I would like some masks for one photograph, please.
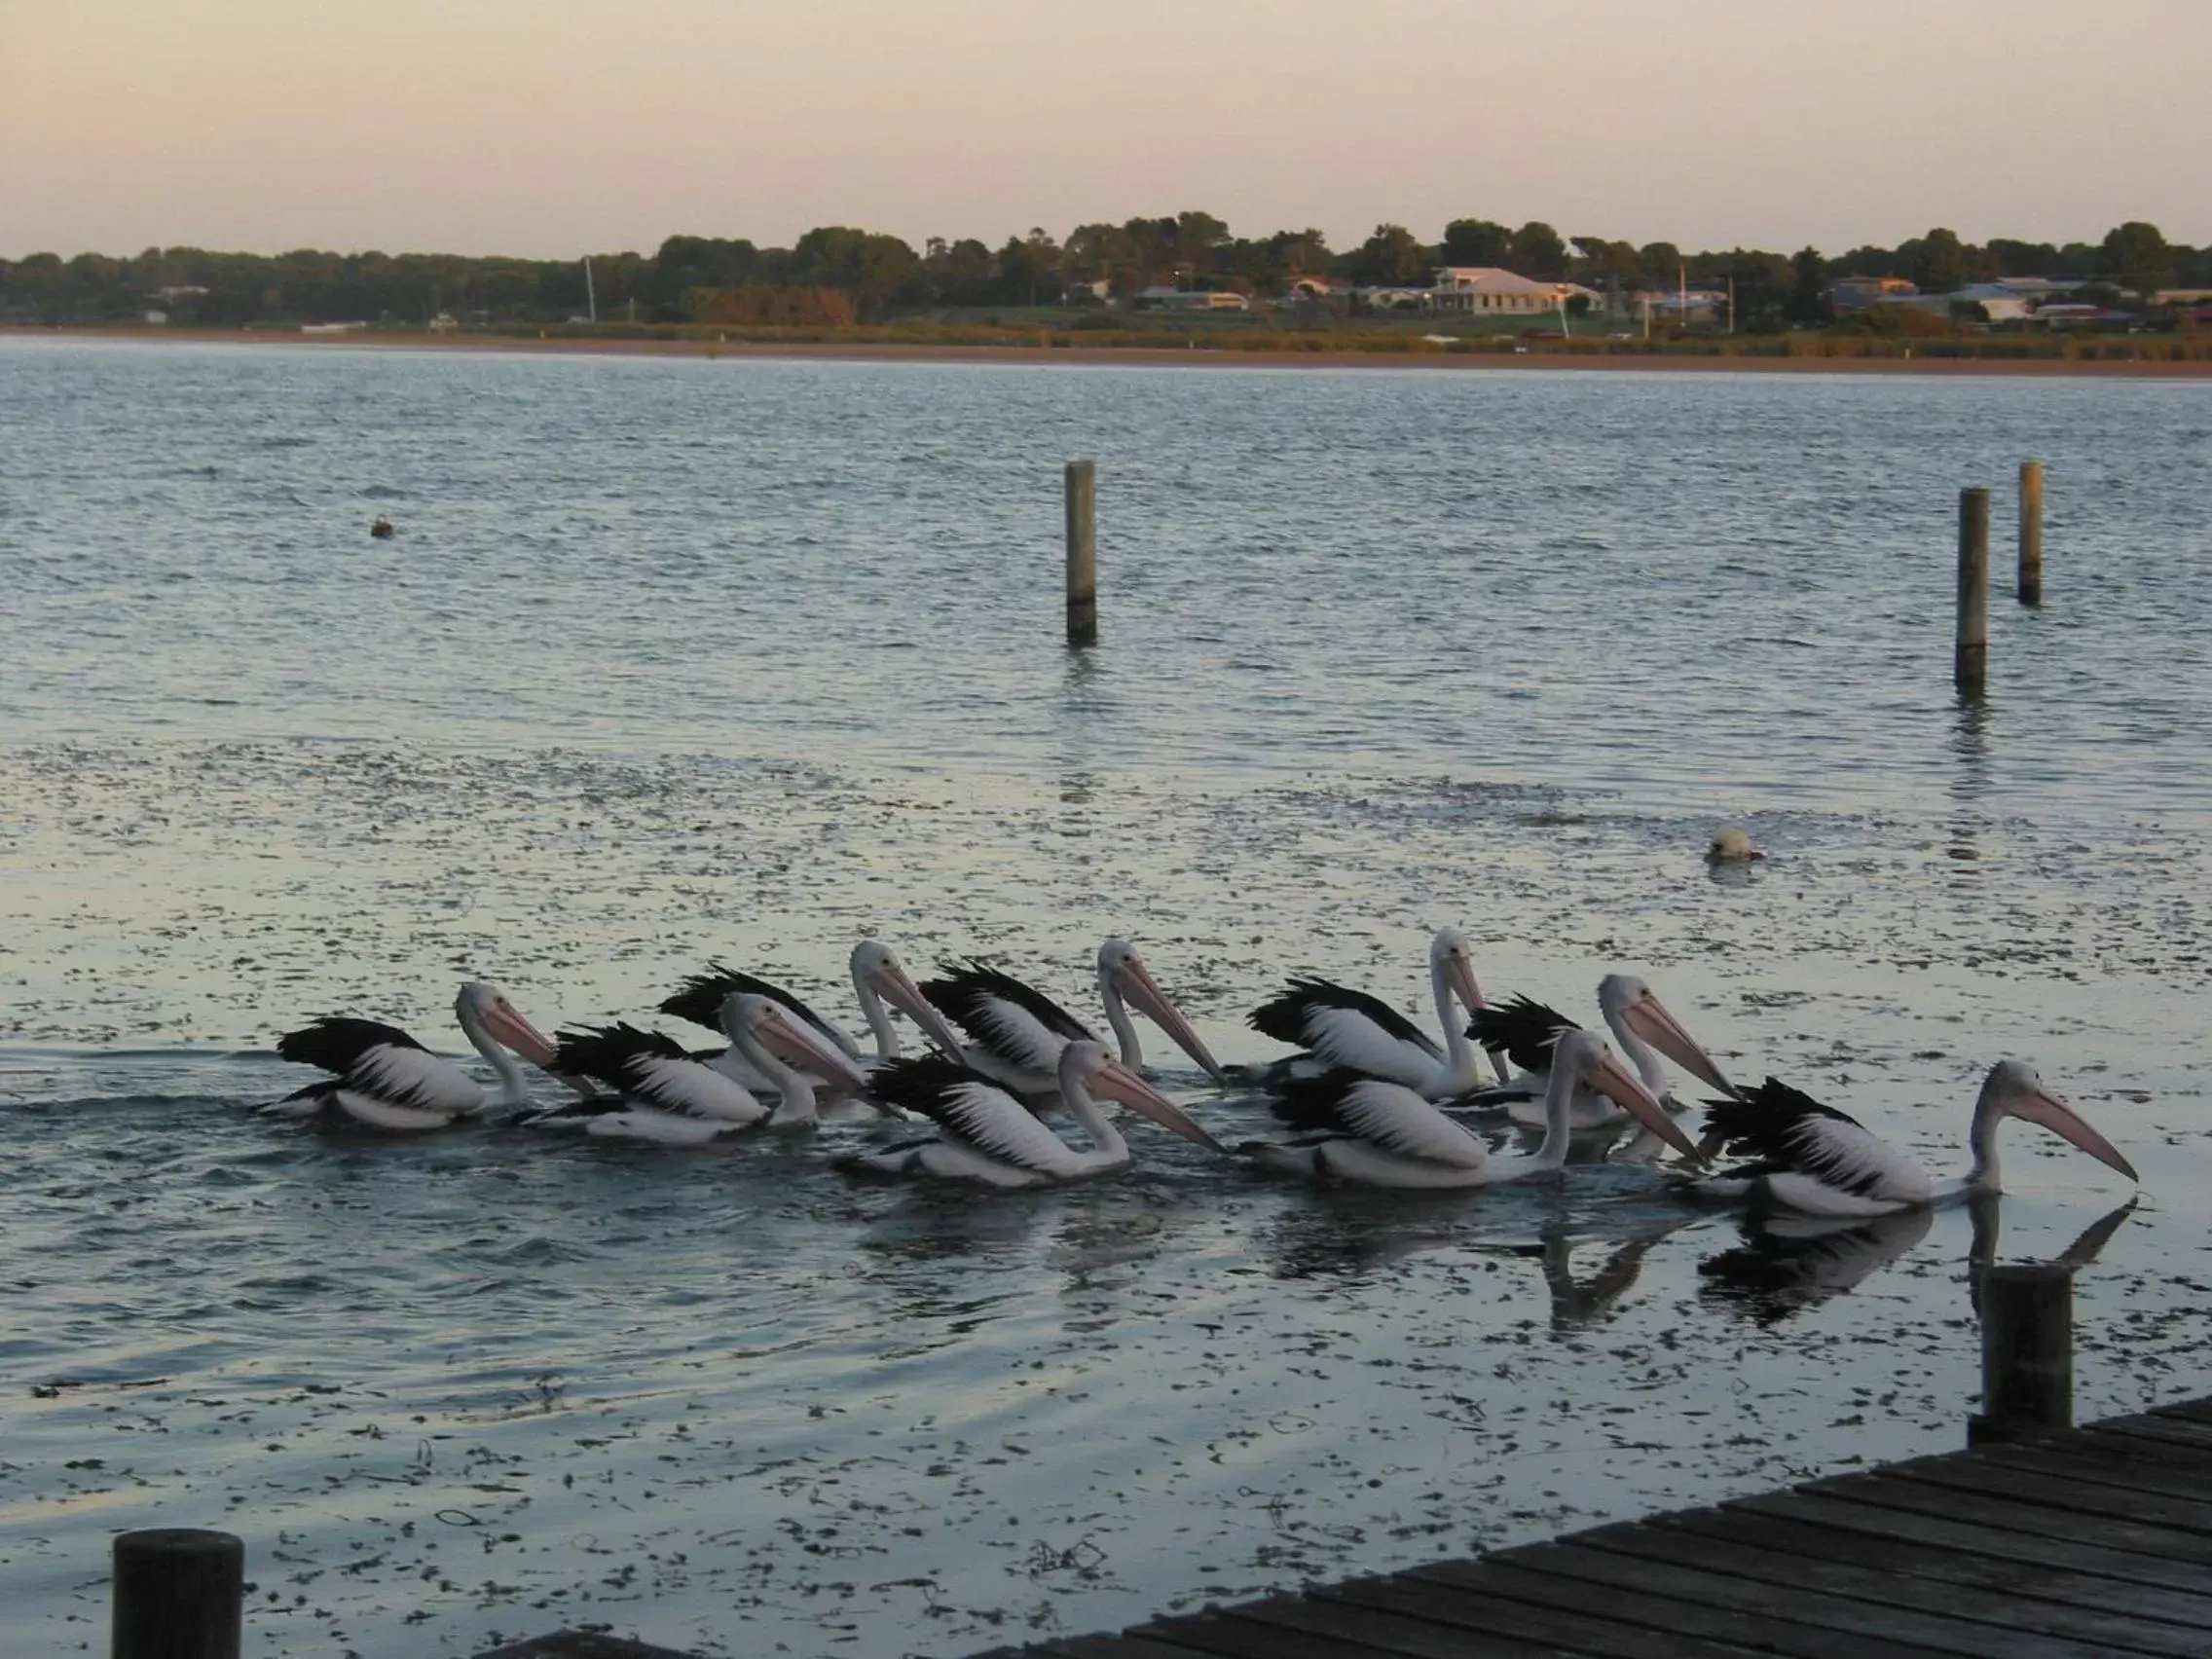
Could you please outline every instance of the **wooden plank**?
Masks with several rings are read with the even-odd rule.
[[[1281,1624],[1327,1638],[1415,1659],[1581,1659],[1568,1650],[1466,1628],[1446,1626],[1366,1606],[1354,1606],[1306,1596],[1294,1604],[1277,1599],[1234,1610],[1237,1615],[1272,1624]]]
[[[1885,1472],[1885,1477],[1940,1487],[1952,1491],[1986,1493],[2020,1502],[2033,1503],[2076,1513],[2100,1515],[2212,1537],[2212,1503],[2150,1495],[2001,1463],[1992,1456],[1979,1453],[1951,1459],[1927,1459],[1900,1464]]]
[[[1886,1508],[1898,1508],[2042,1536],[2091,1541],[2113,1549],[2136,1551],[2198,1565],[2212,1565],[2212,1542],[2193,1533],[2107,1517],[2054,1512],[2048,1505],[1883,1476],[1851,1476],[1835,1482],[1813,1482],[1798,1490],[1807,1493],[1832,1495]]]
[[[2158,1586],[2193,1594],[2207,1582],[2206,1567],[2085,1540],[2079,1527],[2063,1526],[2049,1533],[2032,1533],[1964,1521],[1951,1514],[1923,1513],[1904,1507],[1883,1507],[1833,1496],[1804,1493],[1786,1493],[1729,1502],[1715,1514],[1746,1513],[1765,1522],[1784,1517],[1842,1533],[1899,1540],[1921,1547],[1931,1558],[1952,1554],[1976,1555],[2043,1567],[2060,1567],[2138,1586]],[[1905,1489],[1914,1497],[1927,1495],[1919,1489]]]
[[[1177,1659],[1187,1659],[1190,1653],[1209,1655],[1214,1659],[1334,1659],[1338,1655],[1374,1656],[1383,1651],[1364,1644],[1353,1645],[1337,1637],[1317,1634],[1289,1625],[1242,1616],[1262,1605],[1280,1607],[1297,1605],[1291,1598],[1270,1598],[1266,1604],[1251,1604],[1234,1612],[1214,1609],[1197,1616],[1136,1627],[1135,1633],[1181,1651]]]
[[[2083,1432],[2093,1440],[2110,1435],[2137,1442],[2212,1449],[2212,1424],[2152,1416],[2099,1422]]]
[[[1945,1630],[1954,1621],[1988,1627],[1987,1643],[2002,1652],[2055,1651],[2155,1654],[2173,1659],[2205,1659],[2206,1632],[2143,1619],[2124,1612],[2071,1606],[1972,1582],[1930,1580],[1887,1565],[1870,1565],[1774,1550],[1755,1538],[1735,1538],[1716,1548],[1714,1538],[1667,1525],[1614,1528],[1580,1535],[1581,1544],[1677,1567],[1697,1567],[1760,1585],[1788,1606],[1797,1592],[1812,1591],[1886,1607],[1931,1615]]]
[[[1817,1562],[1838,1562],[1881,1571],[2159,1620],[2195,1630],[2212,1631],[2212,1574],[2202,1575],[2202,1590],[2183,1590],[2122,1580],[2067,1567],[2077,1552],[2053,1541],[2043,1544],[2041,1560],[1973,1552],[1972,1547],[1883,1530],[1863,1531],[1779,1514],[1702,1510],[1662,1517],[1661,1525],[1711,1541],[1716,1566],[1721,1553],[1751,1545]],[[1913,1527],[1918,1519],[1890,1512],[1869,1512],[1878,1519]]]
[[[1057,1659],[1190,1659],[1190,1650],[1128,1635],[1096,1636],[1060,1640],[1026,1650],[1031,1653],[1053,1656]]]
[[[1750,1588],[1716,1575],[1686,1573],[1563,1544],[1518,1550],[1454,1570],[1449,1565],[1416,1569],[1418,1575],[1456,1582],[1488,1598],[1505,1598],[1564,1611],[1594,1613],[1626,1626],[1800,1659],[1866,1659],[1869,1631],[1854,1634],[1808,1620],[1794,1598],[1783,1604],[1771,1590]],[[1863,1621],[1871,1626],[1884,1623],[1877,1611]]]
[[[2179,1402],[2155,1409],[2154,1415],[2178,1418],[2187,1420],[2212,1422],[2212,1399]]]
[[[1558,1574],[1566,1592],[1587,1603],[1593,1594],[1608,1592],[1622,1601],[1625,1616],[1663,1616],[1672,1622],[1677,1605],[1691,1608],[1707,1619],[1729,1618],[1741,1627],[1737,1640],[1800,1659],[1859,1659],[1870,1642],[1965,1659],[2109,1659],[2110,1650],[2018,1631],[2000,1630],[1919,1611],[1829,1594],[1798,1582],[1759,1583],[1681,1562],[1659,1562],[1574,1543],[1514,1553],[1534,1570]]]
[[[1639,1628],[1613,1620],[1586,1604],[1571,1610],[1522,1604],[1482,1591],[1469,1591],[1448,1583],[1430,1581],[1423,1567],[1391,1579],[1372,1579],[1309,1590],[1309,1597],[1385,1610],[1456,1628],[1554,1645],[1592,1659],[1743,1659],[1746,1647]],[[1479,1564],[1459,1564],[1471,1570],[1480,1570]]]
[[[2188,1472],[2201,1483],[2212,1480],[2212,1436],[2193,1442],[2170,1438],[2173,1429],[2198,1425],[2154,1425],[2157,1439],[2147,1439],[2127,1428],[2114,1432],[2083,1431],[2064,1436],[2032,1439],[2013,1443],[2034,1451],[2088,1458],[2102,1458],[2152,1465],[2173,1472]]]
[[[2141,1452],[2091,1447],[2077,1451],[2071,1447],[2020,1444],[1986,1449],[1982,1456],[2001,1466],[2048,1474],[2061,1479],[2176,1497],[2196,1503],[2212,1491],[2212,1458],[2200,1464],[2188,1455],[2172,1459],[2143,1443],[2126,1443],[2114,1436],[2114,1443],[2122,1447],[2143,1446]]]

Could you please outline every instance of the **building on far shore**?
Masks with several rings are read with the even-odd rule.
[[[1579,298],[1594,310],[1603,308],[1604,296],[1578,284],[1530,279],[1497,267],[1439,267],[1435,271],[1428,308],[1438,312],[1499,314],[1535,314],[1556,312]]]

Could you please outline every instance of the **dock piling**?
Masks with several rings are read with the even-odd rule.
[[[113,1542],[111,1659],[240,1659],[244,1555],[241,1539],[225,1531],[186,1529],[160,1529],[120,1533]]]
[[[1954,683],[1959,695],[1978,700],[1984,693],[1988,651],[1988,624],[1990,492],[1986,489],[1972,488],[1961,492],[1959,524]]]
[[[2057,1263],[1994,1265],[1982,1271],[1980,1315],[1982,1342],[1983,1412],[1970,1423],[1969,1444],[2003,1442],[2073,1426],[2071,1267]]]
[[[1088,647],[1097,644],[1095,507],[1095,461],[1088,460],[1068,461],[1065,471],[1066,552],[1066,639],[1070,647]]]
[[[2021,605],[2040,606],[2042,602],[2043,569],[2044,465],[2036,460],[2021,462],[2019,471],[2017,598]]]

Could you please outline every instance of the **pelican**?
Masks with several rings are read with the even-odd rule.
[[[1295,1084],[1272,1106],[1278,1118],[1295,1128],[1316,1132],[1316,1138],[1286,1144],[1262,1144],[1246,1149],[1266,1166],[1285,1173],[1389,1188],[1460,1188],[1546,1178],[1563,1168],[1570,1136],[1568,1118],[1573,1092],[1579,1086],[1605,1093],[1680,1152],[1694,1156],[1694,1148],[1655,1096],[1624,1067],[1601,1035],[1570,1029],[1556,1036],[1547,1100],[1548,1121],[1543,1142],[1533,1155],[1493,1159],[1480,1139],[1410,1087],[1339,1068],[1319,1079]]]
[[[904,1176],[926,1175],[1006,1188],[1027,1188],[1078,1181],[1121,1168],[1131,1161],[1128,1147],[1113,1124],[1098,1109],[1093,1093],[1117,1100],[1156,1124],[1215,1152],[1223,1150],[1212,1136],[1093,1038],[1063,1041],[1056,1062],[1057,1092],[1091,1142],[1088,1150],[1075,1150],[1047,1127],[1025,1104],[991,1076],[937,1055],[892,1062],[876,1072],[870,1087],[885,1099],[936,1122],[940,1138],[848,1159],[836,1165],[850,1172]]]
[[[2032,1065],[2008,1059],[1991,1068],[1975,1101],[1969,1136],[1971,1162],[1964,1175],[1938,1180],[1849,1117],[1774,1079],[1733,1100],[1713,1102],[1707,1123],[1712,1135],[1751,1163],[1689,1183],[1691,1192],[1706,1198],[1750,1200],[1756,1208],[1826,1218],[1864,1218],[1941,1204],[2001,1189],[1995,1141],[2000,1123],[2011,1116],[2045,1126],[2131,1180],[2140,1179],[2132,1165],[2112,1144],[2044,1085]]]
[[[601,1136],[692,1146],[766,1121],[770,1110],[741,1084],[690,1057],[675,1039],[622,1022],[562,1032],[556,1058],[557,1069],[601,1083],[608,1091],[557,1107],[527,1114],[518,1121],[530,1126],[582,1129]]]
[[[282,1058],[318,1067],[332,1075],[261,1109],[272,1115],[308,1119],[329,1106],[371,1127],[406,1132],[442,1128],[492,1104],[506,1107],[529,1102],[529,1083],[513,1055],[518,1053],[542,1069],[553,1061],[556,1047],[516,1009],[503,989],[483,980],[462,984],[454,1004],[455,1017],[473,1048],[498,1073],[499,1092],[489,1099],[482,1085],[395,1026],[365,1019],[328,1015],[280,1038],[276,1048]]]
[[[881,940],[866,938],[855,945],[848,963],[860,1007],[877,1046],[872,1059],[866,1056],[851,1036],[784,988],[718,963],[686,979],[682,989],[658,1005],[660,1012],[719,1032],[726,998],[739,993],[763,995],[783,1005],[850,1059],[866,1065],[902,1057],[902,1042],[885,1006],[887,1002],[915,1020],[932,1043],[956,1058],[961,1054],[960,1042],[938,1010],[923,996],[893,949]],[[776,1085],[734,1046],[718,1053],[694,1055],[754,1090],[772,1090]]]
[[[817,1084],[838,1093],[857,1093],[869,1088],[869,1072],[834,1047],[820,1040],[814,1030],[778,1001],[757,993],[737,992],[724,999],[720,1022],[734,1049],[769,1080],[777,1092],[777,1105],[766,1121],[770,1128],[811,1127],[817,1124]]]
[[[726,997],[723,1023],[733,1047],[781,1090],[773,1112],[743,1085],[688,1055],[673,1038],[622,1023],[563,1033],[557,1057],[561,1070],[598,1080],[612,1092],[527,1116],[521,1121],[534,1126],[577,1127],[596,1135],[690,1146],[763,1124],[773,1127],[805,1126],[815,1122],[814,1083],[796,1067],[828,1076],[852,1088],[862,1085],[860,1068],[781,1003],[764,995],[740,992]]]
[[[1647,1089],[1675,1111],[1683,1105],[1673,1098],[1662,1052],[1705,1084],[1732,1096],[1737,1091],[1699,1043],[1681,1025],[1641,977],[1617,974],[1605,976],[1597,988],[1603,1018]],[[1520,1068],[1519,1074],[1492,1088],[1479,1091],[1470,1103],[1479,1106],[1503,1105],[1514,1124],[1529,1127],[1543,1127],[1550,1068],[1550,1039],[1558,1030],[1573,1028],[1573,1022],[1551,1009],[1520,996],[1474,1014],[1467,1035]],[[1569,1126],[1579,1132],[1619,1123],[1621,1111],[1608,1100],[1589,1090],[1577,1090],[1570,1112]]]
[[[1456,928],[1446,927],[1435,935],[1430,947],[1430,985],[1445,1041],[1442,1048],[1397,1011],[1374,997],[1317,977],[1293,978],[1282,993],[1248,1015],[1247,1024],[1263,1034],[1307,1051],[1281,1073],[1271,1072],[1270,1083],[1339,1067],[1404,1086],[1430,1100],[1450,1099],[1472,1092],[1482,1082],[1480,1056],[1468,1039],[1456,1001],[1469,1015],[1485,1008],[1465,940]],[[1500,1082],[1508,1075],[1501,1060],[1495,1064]]]
[[[943,977],[923,983],[920,991],[966,1034],[966,1063],[984,1076],[1025,1096],[1048,1096],[1058,1088],[1060,1055],[1069,1043],[1098,1043],[1097,1034],[1044,993],[977,960],[942,967]],[[1144,1063],[1140,1042],[1129,1013],[1130,1004],[1153,1020],[1216,1082],[1224,1081],[1223,1070],[1174,1003],[1156,982],[1132,942],[1120,937],[1105,940],[1097,955],[1097,986],[1119,1049],[1119,1064],[1134,1074]]]

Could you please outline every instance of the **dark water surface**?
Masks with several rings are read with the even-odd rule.
[[[2083,1416],[2206,1390],[2212,747],[2212,387],[2090,382],[895,367],[14,344],[0,346],[0,1638],[26,1654],[103,1649],[106,1536],[126,1525],[223,1524],[250,1540],[253,1654],[468,1654],[499,1637],[590,1620],[709,1652],[941,1654],[1511,1539],[1955,1444],[1975,1384],[1968,1257],[2095,1254],[2077,1281]],[[1999,1217],[1925,1216],[1792,1252],[1678,1206],[1638,1169],[1580,1167],[1554,1189],[1420,1198],[1287,1191],[1147,1132],[1133,1172],[1081,1191],[979,1198],[848,1185],[826,1158],[879,1131],[847,1120],[803,1142],[675,1154],[473,1130],[404,1144],[315,1135],[245,1111],[294,1085],[267,1039],[326,1010],[399,1018],[448,1048],[453,982],[492,975],[543,1023],[645,1010],[709,954],[783,974],[836,1007],[851,941],[877,932],[914,964],[979,949],[1080,1005],[1096,940],[1128,931],[1227,1059],[1265,1055],[1239,1019],[1286,971],[1336,973],[1418,1008],[1427,929],[1466,927],[1485,982],[1582,1009],[1607,968],[1641,970],[1738,1074],[1783,1074],[1949,1166],[1982,1068],[2026,1053],[2143,1168],[2140,1202],[2105,1169],[2015,1124]],[[1990,705],[1962,713],[1947,689],[1955,489],[2050,464],[2047,607],[1997,606]],[[1073,660],[1058,645],[1058,463],[1099,458],[1104,647]],[[1773,857],[1715,879],[1697,856],[1717,823],[1746,823]],[[1267,1131],[1256,1101],[1206,1104],[1227,1141]]]

